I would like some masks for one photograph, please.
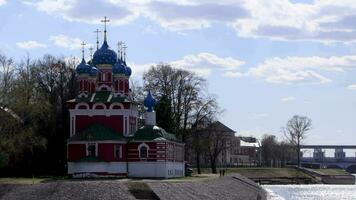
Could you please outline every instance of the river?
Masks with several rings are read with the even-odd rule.
[[[262,186],[268,191],[269,200],[356,200],[356,185],[324,185],[319,184],[315,185],[266,185]]]

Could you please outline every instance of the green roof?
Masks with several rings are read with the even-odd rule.
[[[79,160],[75,161],[76,162],[106,162],[98,157],[88,156],[85,157]]]
[[[120,102],[118,103],[127,102],[132,102],[127,99],[128,98],[122,97],[114,97],[113,93],[110,91],[98,91],[92,94],[87,97],[78,97],[74,100],[77,102],[84,102],[88,103],[90,102],[95,103],[99,102],[104,103],[109,103]]]
[[[113,140],[117,140],[122,141],[126,139],[119,133],[115,131],[109,127],[105,126],[101,124],[93,124],[77,133],[68,140],[71,141],[96,141]]]
[[[135,134],[131,137],[132,139],[130,140],[134,141],[159,140],[164,140],[177,141],[177,139],[174,134],[169,133],[164,130],[164,129],[157,126],[144,126],[137,130]]]

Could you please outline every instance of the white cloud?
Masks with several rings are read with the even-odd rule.
[[[268,82],[275,83],[284,83],[288,84],[293,83],[314,83],[321,84],[331,82],[332,80],[323,75],[323,72],[343,72],[347,70],[356,69],[356,56],[352,56],[328,57],[320,57],[316,56],[308,57],[291,57],[281,58],[277,57],[265,60],[262,64],[260,64],[256,67],[250,69],[247,74],[251,76],[264,79]]]
[[[38,10],[46,13],[50,15],[59,16],[66,20],[70,21],[81,22],[92,24],[99,24],[101,19],[105,16],[109,17],[112,24],[119,25],[126,24],[133,20],[137,18],[140,11],[139,4],[134,4],[129,1],[103,0],[58,0],[55,1],[51,0],[42,0],[34,2],[25,1],[26,4],[34,6]]]
[[[164,62],[171,65],[174,67],[180,68],[195,72],[199,75],[206,77],[210,75],[214,69],[218,73],[222,73],[223,76],[232,77],[239,77],[243,75],[239,71],[241,66],[245,64],[245,62],[235,58],[229,57],[220,57],[214,54],[204,52],[202,53],[186,55],[181,59],[172,61]],[[146,70],[151,66],[157,65],[153,63],[145,64],[133,64],[131,65],[135,66],[135,73],[142,73]]]
[[[356,84],[352,84],[354,85],[349,85],[347,88],[347,89],[352,90],[356,90]]]
[[[245,64],[245,62],[231,57],[220,57],[214,54],[210,53],[203,52],[203,53],[187,55],[182,58],[182,59],[170,62],[173,65],[178,67],[190,69],[197,68],[205,68],[222,70],[227,71],[234,71],[238,70],[241,66]]]
[[[51,36],[50,39],[54,44],[55,45],[59,47],[66,48],[72,50],[81,48],[81,46],[82,40],[78,38],[72,38],[68,36],[61,34],[62,35]]]
[[[16,44],[19,48],[26,49],[44,48],[47,46],[44,44],[42,44],[36,41],[25,41],[23,42],[17,42]]]
[[[4,5],[8,2],[6,0],[0,0],[0,6]]]
[[[287,96],[289,97],[285,97],[281,98],[281,101],[285,102],[292,101],[296,100],[296,98],[292,96]]]
[[[166,29],[174,31],[179,31],[191,29],[200,29],[213,26],[215,24],[222,24],[235,30],[239,36],[246,37],[263,37],[271,39],[296,41],[294,40],[300,40],[317,41],[325,43],[336,42],[343,42],[345,43],[356,42],[356,1],[352,0],[320,0],[312,1],[308,4],[304,3],[293,3],[288,0],[222,0],[218,1],[208,0],[203,1],[195,0],[173,0],[169,1],[165,0],[143,0],[139,1],[129,0],[93,0],[89,1],[85,0],[42,0],[34,2],[24,1],[33,6],[38,10],[54,16],[60,16],[69,21],[73,21],[98,24],[103,16],[108,16],[114,24],[119,25],[128,23],[140,17],[147,18],[155,22]]]

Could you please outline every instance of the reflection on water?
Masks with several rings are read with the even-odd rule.
[[[356,185],[265,185],[264,188],[268,191],[270,200],[336,200],[356,200]]]

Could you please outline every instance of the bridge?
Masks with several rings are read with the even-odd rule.
[[[322,168],[341,168],[346,170],[352,173],[356,173],[356,155],[352,157],[346,157],[346,154],[344,150],[348,149],[349,150],[356,150],[356,145],[301,145],[301,151],[300,156],[301,164],[304,165],[317,165],[321,167]],[[302,149],[313,149],[313,156],[311,157],[304,157]],[[334,156],[332,157],[327,157],[325,154],[325,150],[328,149],[334,150]]]

